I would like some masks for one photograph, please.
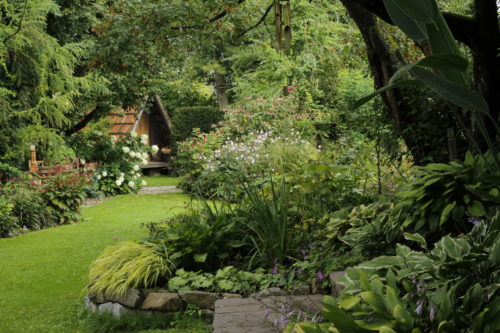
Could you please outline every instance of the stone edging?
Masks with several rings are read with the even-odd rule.
[[[130,289],[126,294],[118,297],[105,297],[98,295],[89,295],[84,298],[85,307],[94,313],[110,313],[116,317],[120,317],[125,314],[134,313],[147,313],[159,312],[169,314],[175,314],[185,309],[189,305],[195,306],[201,310],[204,318],[213,318],[216,300],[227,299],[243,298],[242,295],[231,293],[222,293],[222,294],[199,291],[180,291],[176,293],[169,292],[164,289]],[[323,290],[319,289],[319,281],[317,279],[313,279],[311,286],[306,285],[297,287],[292,290],[291,295],[302,295],[321,294]],[[331,272],[329,278],[332,286],[331,291],[331,295],[337,297],[344,287],[337,282],[345,275],[345,272]],[[274,296],[284,296],[288,293],[279,288],[268,288],[249,296],[255,298]]]
[[[117,297],[104,297],[91,295],[84,297],[85,307],[94,313],[110,313],[116,317],[120,317],[125,314],[136,313],[140,312],[145,313],[160,312],[170,314],[174,314],[183,310],[189,305],[193,305],[197,307],[202,311],[202,315],[207,318],[213,318],[215,306],[215,302],[220,299],[237,298],[243,298],[238,294],[233,294],[227,293],[221,294],[198,291],[180,291],[177,293],[172,293],[165,290],[137,289],[131,289],[124,295]]]

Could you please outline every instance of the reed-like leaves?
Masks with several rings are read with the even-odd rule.
[[[266,198],[263,192],[259,192],[249,186],[245,186],[245,190],[248,198],[248,212],[250,219],[249,228],[252,234],[250,238],[253,244],[255,253],[252,260],[261,261],[262,264],[269,265],[275,261],[279,262],[284,259],[289,249],[291,240],[289,231],[290,225],[288,214],[289,205],[288,198],[288,190],[284,178],[277,190],[274,183],[275,182],[271,181],[271,198]]]
[[[106,248],[98,259],[91,264],[89,275],[89,283],[86,289],[88,293],[94,295],[119,296],[125,294],[128,289],[141,287],[145,288],[155,286],[158,279],[168,277],[171,273],[172,264],[158,246],[150,243],[140,244],[132,241],[128,241]]]

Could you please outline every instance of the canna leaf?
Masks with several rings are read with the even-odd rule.
[[[475,92],[465,87],[451,81],[445,79],[425,69],[417,67],[415,67],[410,71],[421,80],[425,84],[443,98],[457,105],[466,109],[477,111],[489,116],[489,108],[484,98]]]
[[[402,80],[388,85],[358,100],[353,104],[352,109],[355,110],[359,108],[361,106],[365,104],[378,95],[388,90],[399,87],[411,87],[418,86],[422,83],[416,80]]]
[[[426,23],[431,23],[436,21],[438,17],[438,9],[436,4],[434,0],[417,0],[419,1],[411,0],[393,0],[396,5],[407,15],[413,19],[419,22]]]
[[[383,0],[385,6],[389,15],[393,22],[411,38],[416,41],[423,41],[428,39],[426,34],[425,27],[422,23],[416,21],[409,16],[392,0]]]

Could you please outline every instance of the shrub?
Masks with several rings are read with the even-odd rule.
[[[180,147],[179,155],[191,162],[192,169],[184,175],[184,179],[180,186],[184,189],[199,193],[205,197],[236,201],[242,197],[244,193],[243,183],[249,183],[253,186],[259,188],[266,182],[270,175],[276,174],[281,175],[295,170],[318,156],[318,150],[306,140],[301,139],[299,132],[291,131],[292,135],[288,137],[278,136],[271,132],[251,132],[246,136],[233,140],[229,139],[222,143],[220,138],[222,134],[213,139],[209,134],[206,144],[200,146],[187,144]]]
[[[171,272],[172,264],[168,257],[167,253],[162,248],[150,243],[141,244],[131,241],[127,241],[114,246],[109,247],[92,263],[89,273],[89,282],[86,289],[90,294],[97,295],[117,296],[125,293],[128,289],[141,287],[144,288],[156,286],[158,280],[167,278]]]
[[[138,180],[142,175],[140,166],[147,164],[149,153],[157,153],[158,146],[148,146],[148,139],[147,135],[137,136],[136,132],[132,132],[120,139],[110,137],[99,131],[87,131],[72,138],[75,143],[77,153],[88,161],[97,162],[101,165],[93,177],[94,185],[89,191],[99,192],[108,195],[125,194],[138,191],[146,182],[139,183]]]
[[[229,263],[242,260],[242,253],[248,252],[243,249],[244,243],[241,239],[244,234],[241,228],[240,220],[229,207],[224,205],[220,207],[201,200],[202,206],[188,213],[179,215],[162,223],[153,223],[148,225],[150,233],[149,241],[159,245],[167,250],[176,266],[191,270],[201,269],[210,271]]]
[[[417,168],[415,179],[402,189],[398,195],[399,202],[395,208],[401,210],[398,221],[400,228],[412,232],[418,232],[423,235],[432,235],[438,238],[449,233],[456,235],[469,231],[473,226],[468,221],[468,217],[483,218],[487,217],[491,218],[500,202],[500,191],[499,172],[495,167],[492,153],[474,156],[468,152],[464,162],[454,161],[447,164],[430,164],[426,166]]]
[[[5,237],[11,235],[13,230],[17,227],[17,220],[12,213],[14,205],[9,202],[6,198],[0,196],[0,237]]]
[[[191,107],[184,107],[176,109],[172,117],[172,122],[175,129],[173,135],[174,141],[182,141],[189,137],[194,129],[197,128],[202,132],[209,132],[213,124],[215,124],[223,119],[223,113],[218,108],[206,106],[195,106]]]
[[[322,324],[306,323],[295,326],[295,331],[320,332],[329,332],[333,329],[339,332],[369,332],[369,328],[375,328],[381,332],[497,332],[500,328],[500,298],[498,281],[500,277],[500,219],[498,214],[490,221],[486,222],[478,220],[469,234],[454,238],[446,235],[430,249],[423,237],[417,234],[405,234],[405,239],[416,242],[424,251],[412,251],[408,246],[398,245],[395,256],[382,256],[361,264],[353,269],[348,269],[344,283],[346,287],[341,297],[337,299],[324,297],[326,323]],[[293,329],[295,325],[289,325],[287,333]]]
[[[248,205],[245,209],[250,220],[247,226],[250,233],[249,237],[253,246],[253,254],[248,264],[250,267],[256,263],[269,267],[274,263],[282,263],[293,246],[292,222],[289,216],[289,209],[290,205],[288,192],[289,190],[284,179],[276,190],[273,180],[271,180],[271,198],[266,198],[262,193],[260,194],[254,189],[247,185],[245,189],[248,199]]]
[[[47,227],[75,222],[79,220],[79,216],[80,207],[85,197],[84,187],[87,182],[87,178],[76,173],[67,174],[59,173],[52,177],[42,179],[24,178],[14,182],[9,182],[0,188],[0,200],[7,202],[12,206],[11,212],[12,218],[8,224],[10,230],[5,229],[0,235],[15,234],[22,231],[33,230],[39,230]]]
[[[65,174],[60,173],[52,177],[45,180],[45,184],[40,191],[42,201],[53,214],[56,219],[55,224],[65,224],[77,221],[80,217],[79,213],[81,204],[85,198],[85,194],[84,187],[88,180],[86,176],[82,176],[77,173]]]

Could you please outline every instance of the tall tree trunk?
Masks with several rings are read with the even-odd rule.
[[[226,108],[229,104],[229,100],[227,92],[227,81],[225,76],[226,75],[216,70],[214,74],[214,77],[216,89],[216,93],[218,105],[220,109],[222,109]]]
[[[477,90],[486,100],[489,106],[492,119],[498,124],[500,108],[500,58],[498,55],[500,48],[500,33],[496,0],[475,0],[474,4],[476,28],[474,33],[477,39],[475,43],[471,48],[474,61],[473,67],[474,79],[474,84]],[[491,139],[494,142],[498,134],[494,123],[489,119],[484,119]],[[481,149],[486,150],[487,148],[483,142]],[[476,137],[481,138],[481,134],[476,132]]]
[[[353,19],[360,30],[366,44],[369,61],[375,83],[375,88],[378,89],[388,84],[389,80],[397,70],[399,63],[396,58],[391,52],[389,46],[380,30],[378,28],[374,15],[367,11],[360,5],[350,0],[341,0],[350,15]],[[398,89],[391,89],[382,94],[383,101],[403,138],[413,157],[416,164],[422,164],[427,154],[419,147],[418,138],[409,131],[405,130],[411,125],[411,108],[403,98],[402,92]]]
[[[226,76],[227,70],[223,64],[224,58],[223,53],[224,49],[224,45],[220,40],[216,45],[214,57],[218,65],[214,72],[214,78],[215,86],[217,101],[219,109],[227,108],[229,104],[229,97],[227,92],[228,88],[228,84]]]
[[[444,16],[453,34],[456,39],[470,48],[473,58],[473,69],[474,85],[477,90],[486,100],[489,106],[493,122],[489,119],[484,119],[491,138],[494,142],[498,133],[495,125],[499,124],[500,108],[500,95],[498,92],[500,85],[500,57],[498,57],[500,46],[500,31],[498,21],[498,6],[496,0],[474,0],[474,9],[475,13],[474,17],[470,17],[451,13],[444,13]],[[382,0],[351,0],[349,1],[342,1],[346,7],[350,4],[356,4],[390,24],[394,24],[389,16]],[[483,151],[487,149],[481,134],[476,129],[474,135],[478,141],[482,141],[481,147]]]

